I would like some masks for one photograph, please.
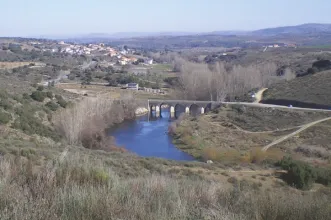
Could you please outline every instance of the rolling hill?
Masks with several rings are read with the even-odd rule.
[[[269,28],[257,30],[252,32],[253,35],[267,36],[276,35],[280,35],[285,34],[294,35],[315,34],[331,34],[331,24],[330,24],[329,24],[307,23],[309,24],[305,24],[293,26],[286,26],[273,28]]]
[[[265,103],[271,104],[292,105],[298,107],[324,108],[331,109],[331,89],[331,71],[329,70],[312,75],[308,75],[303,77],[299,77],[289,81],[285,82],[278,83],[270,87],[264,94],[262,102]]]

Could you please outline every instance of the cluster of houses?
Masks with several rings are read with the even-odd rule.
[[[118,54],[117,53],[115,49],[110,47],[105,47],[105,45],[101,43],[102,44],[90,44],[86,46],[84,45],[69,44],[65,43],[62,41],[61,40],[58,44],[61,46],[59,52],[64,53],[80,55],[89,55],[96,52],[102,52],[107,54],[108,55],[114,56]]]
[[[138,61],[138,59],[129,55],[131,52],[131,55],[134,51],[123,50],[119,51],[111,47],[107,46],[106,47],[103,43],[97,44],[90,44],[86,46],[84,45],[69,44],[65,43],[61,40],[58,44],[60,45],[60,50],[58,51],[51,51],[54,52],[58,52],[79,55],[89,55],[97,53],[107,56],[114,57],[120,65],[126,65],[134,63]],[[150,59],[146,59],[143,64],[149,65],[152,65],[154,60]]]

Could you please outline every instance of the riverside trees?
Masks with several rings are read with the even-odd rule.
[[[237,66],[230,66],[226,63],[220,62],[212,65],[201,63],[194,63],[180,59],[177,64],[175,60],[175,64],[176,68],[180,68],[181,73],[179,79],[180,84],[178,87],[178,95],[186,99],[200,100],[223,101],[226,99],[233,100],[238,96],[240,96],[253,89],[264,87],[268,86],[281,78],[277,76],[277,66],[273,63],[267,63],[245,66],[235,65]]]

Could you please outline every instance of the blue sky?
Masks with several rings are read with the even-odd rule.
[[[202,32],[226,30],[251,30],[263,28],[308,23],[331,23],[331,0],[325,0],[202,0],[0,0],[0,36],[27,36],[50,35],[75,35],[93,33],[140,32],[180,31],[187,32]]]

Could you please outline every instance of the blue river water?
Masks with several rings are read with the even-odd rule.
[[[178,149],[172,142],[172,137],[167,134],[169,123],[170,125],[170,115],[168,110],[162,110],[161,117],[156,118],[156,117],[146,115],[139,117],[135,120],[130,121],[126,121],[120,124],[113,128],[109,131],[109,135],[114,137],[117,145],[126,148],[127,150],[137,154],[137,155],[145,157],[155,157],[173,160],[188,161],[194,160],[194,158],[188,154]]]

